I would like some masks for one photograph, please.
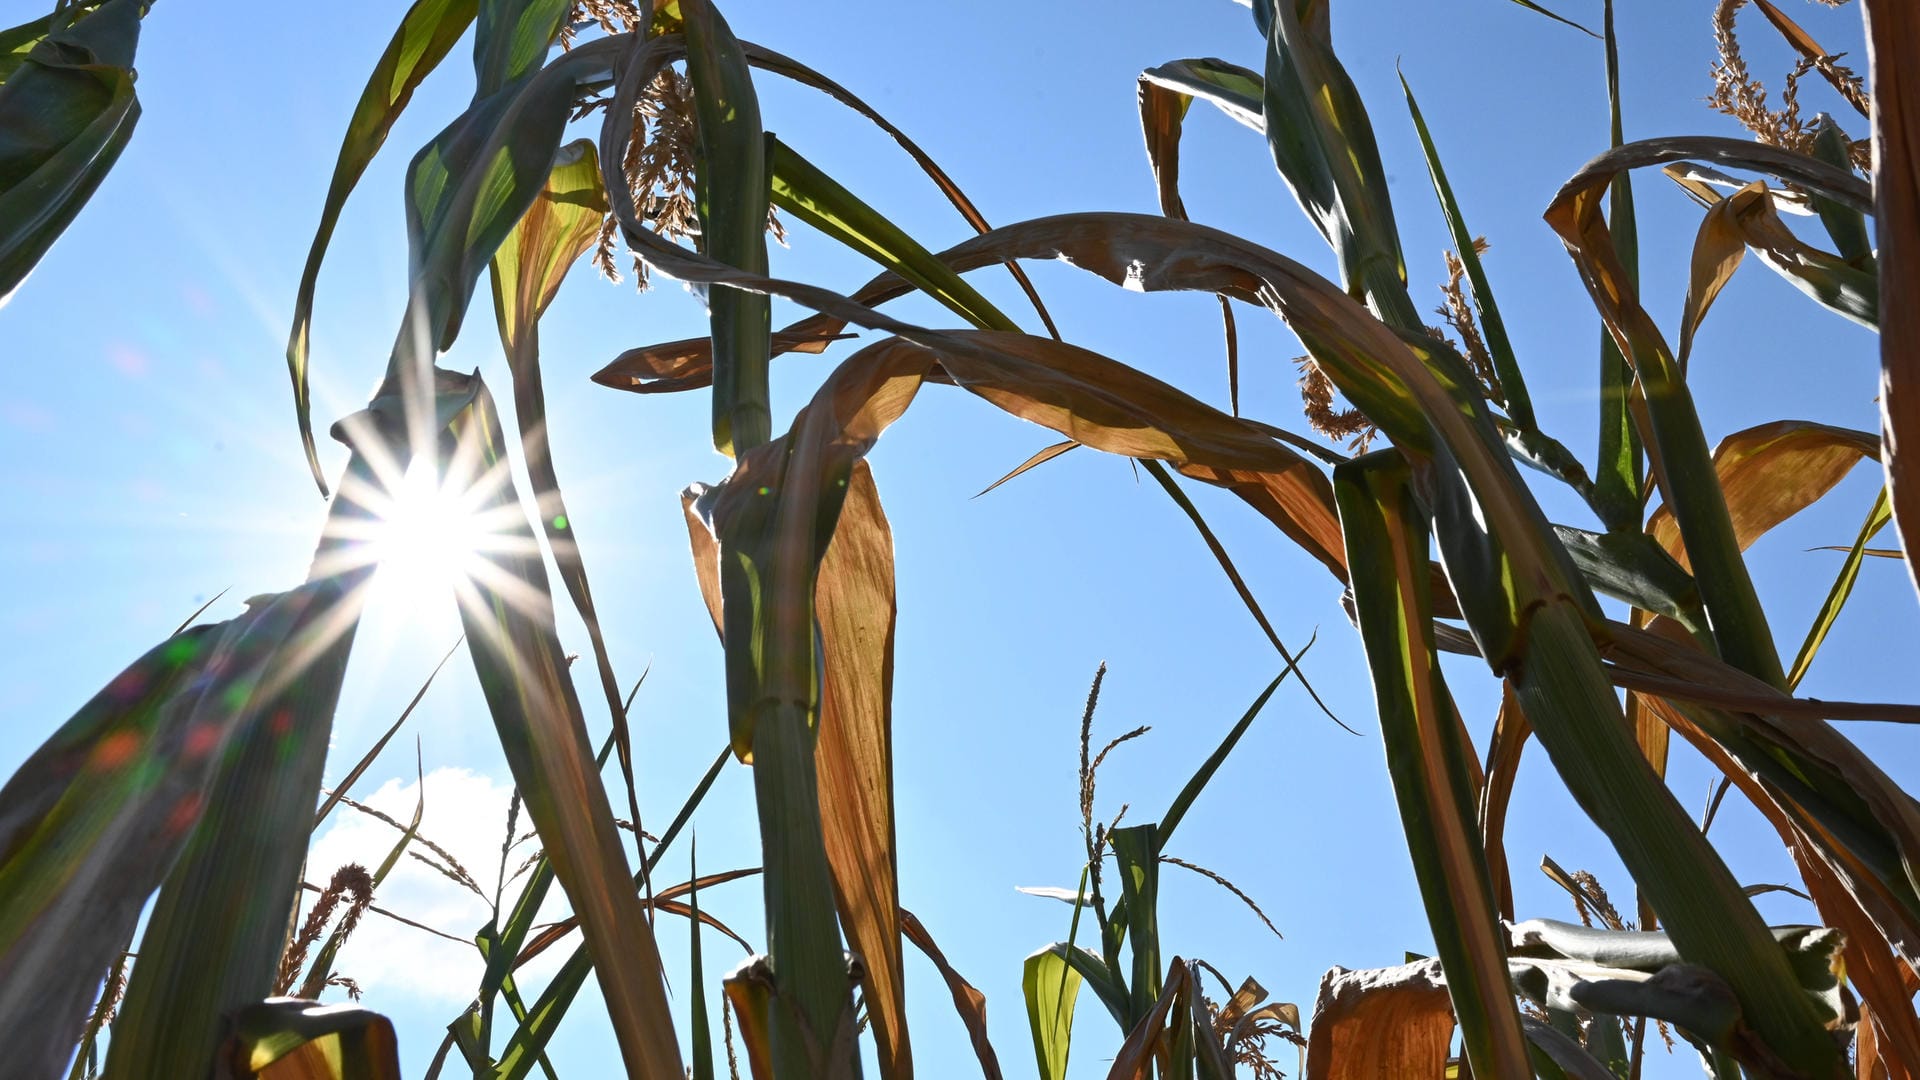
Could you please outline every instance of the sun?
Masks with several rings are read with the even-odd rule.
[[[373,597],[402,611],[422,613],[439,608],[451,609],[460,589],[482,571],[488,534],[479,514],[473,486],[446,487],[439,483],[431,461],[420,461],[410,468],[380,512],[380,520],[367,540],[364,557],[378,567],[370,584]]]

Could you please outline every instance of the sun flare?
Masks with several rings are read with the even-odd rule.
[[[391,502],[382,507],[379,524],[368,539],[365,558],[379,565],[371,584],[374,597],[405,610],[429,609],[435,606],[450,606],[460,588],[480,572],[488,532],[477,514],[471,488],[456,490],[437,484],[434,470],[425,464],[409,469]]]

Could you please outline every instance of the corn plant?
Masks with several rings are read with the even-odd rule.
[[[10,1048],[25,1075],[55,1075],[105,1021],[93,991],[136,953],[105,1058],[107,1076],[267,1074],[280,1062],[344,1077],[393,1074],[392,1031],[365,1011],[275,998],[335,704],[371,566],[361,546],[416,456],[469,496],[495,537],[460,603],[475,670],[542,854],[512,905],[497,887],[477,1002],[446,1039],[477,1076],[528,1076],[589,972],[599,981],[625,1069],[642,1078],[684,1075],[649,911],[685,895],[694,930],[694,1073],[712,1070],[697,892],[714,878],[656,890],[651,873],[728,755],[752,766],[762,845],[763,947],[721,982],[754,1075],[784,1079],[857,1074],[862,1013],[884,1078],[912,1076],[902,943],[911,940],[940,966],[989,1076],[999,1073],[978,998],[900,901],[892,797],[893,541],[866,456],[927,383],[955,386],[1065,439],[1022,469],[1080,445],[1140,462],[1197,529],[1291,672],[1301,671],[1177,478],[1226,488],[1337,579],[1366,652],[1387,763],[1437,956],[1383,971],[1329,971],[1306,1029],[1307,1076],[1636,1076],[1650,1019],[1679,1029],[1717,1077],[1902,1077],[1920,1068],[1920,1026],[1909,991],[1920,955],[1920,810],[1831,720],[1916,720],[1915,707],[1816,701],[1792,695],[1848,596],[1874,533],[1920,520],[1899,450],[1916,438],[1912,313],[1897,302],[1920,250],[1915,15],[1887,0],[1863,1],[1874,67],[1863,82],[1767,0],[1753,4],[1864,119],[1869,138],[1768,110],[1732,51],[1714,99],[1760,137],[1624,140],[1611,3],[1603,11],[1612,143],[1554,194],[1546,214],[1599,312],[1600,446],[1585,460],[1541,427],[1467,220],[1409,85],[1404,129],[1421,145],[1456,253],[1446,316],[1458,340],[1428,328],[1411,292],[1375,132],[1401,129],[1400,104],[1366,106],[1333,47],[1326,0],[1252,0],[1257,66],[1182,58],[1143,73],[1138,102],[1162,214],[1075,213],[992,228],[944,170],[850,90],[803,63],[736,36],[711,0],[415,0],[354,108],[302,279],[287,351],[299,436],[332,510],[306,585],[256,598],[238,619],[186,628],[139,659],[52,736],[0,792],[0,1016],[52,1015]],[[726,655],[726,750],[657,844],[645,846],[624,705],[546,438],[538,323],[574,264],[587,255],[611,269],[623,244],[643,268],[704,290],[709,336],[628,350],[592,377],[636,394],[710,390],[713,443],[733,469],[682,494],[697,575]],[[1041,1074],[1064,1073],[1076,989],[1090,984],[1124,1033],[1112,1076],[1233,1075],[1234,1026],[1283,1016],[1244,985],[1211,1011],[1192,963],[1162,960],[1154,886],[1169,833],[1258,710],[1257,703],[1159,821],[1093,832],[1067,941],[1027,961],[1027,1005]],[[409,301],[375,399],[331,429],[353,452],[334,493],[317,463],[308,384],[313,296],[340,211],[419,84],[472,29],[475,95],[408,166]],[[1824,308],[1882,331],[1882,435],[1784,419],[1707,442],[1686,377],[1692,337],[1748,249]],[[0,115],[59,120],[54,141],[0,154],[0,290],[9,290],[85,199],[131,130],[132,0],[107,0],[0,34]],[[1301,340],[1309,423],[1356,454],[1211,404],[1061,337],[1019,262],[1055,258],[1135,291],[1198,291],[1271,311]],[[1619,856],[1641,897],[1635,931],[1516,917],[1502,829],[1522,746],[1530,739]],[[814,88],[890,133],[979,234],[936,254],[762,126],[755,81],[773,75]],[[1181,124],[1195,100],[1217,107],[1264,138],[1281,178],[1335,255],[1338,282],[1257,243],[1191,221],[1178,189]],[[1876,456],[1888,482],[1793,662],[1784,664],[1741,551]],[[1699,750],[1780,832],[1823,926],[1771,928],[1663,779],[1672,732]],[[1641,304],[1630,172],[1654,165],[1705,208],[1676,346]],[[539,526],[527,518],[507,464],[514,453],[483,380],[435,366],[459,332],[486,273]],[[874,260],[880,273],[849,293],[769,276],[765,235],[795,221]],[[557,881],[584,943],[530,1007],[512,980],[542,899]],[[586,627],[609,732],[598,762],[553,618],[547,554]],[[838,360],[782,432],[769,404],[768,367],[780,354],[824,351],[851,326],[879,336]],[[1437,658],[1443,650],[1481,658],[1504,696],[1489,745],[1474,747]],[[1044,336],[992,305],[963,275],[1001,264],[1021,283]],[[1599,528],[1550,522],[1532,485],[1565,484]],[[953,326],[910,324],[882,307],[917,290],[953,314]],[[629,856],[598,768],[612,758],[636,839]],[[773,296],[817,313],[775,332]],[[1780,215],[1815,217],[1826,239],[1806,241]],[[1108,852],[1120,872],[1118,898],[1098,887]],[[1087,911],[1098,951],[1076,944]]]

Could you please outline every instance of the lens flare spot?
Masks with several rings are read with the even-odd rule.
[[[118,731],[106,736],[95,744],[89,756],[89,766],[98,771],[111,771],[123,767],[137,755],[142,743],[141,737],[133,731]]]
[[[202,805],[202,799],[199,793],[191,792],[182,796],[167,815],[165,826],[168,833],[176,835],[187,831],[192,828],[197,821]]]

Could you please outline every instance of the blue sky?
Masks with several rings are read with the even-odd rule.
[[[215,618],[300,579],[325,510],[301,461],[282,356],[296,283],[347,116],[403,5],[353,0],[263,19],[256,4],[157,4],[140,47],[141,129],[94,201],[0,315],[11,348],[0,382],[0,556],[10,596],[0,615],[0,769],[10,769],[115,672],[223,587]],[[971,495],[1055,437],[964,394],[931,387],[870,458],[895,534],[900,586],[894,749],[903,899],[988,1000],[994,1041],[1010,1076],[1032,1070],[1018,978],[1026,954],[1065,935],[1064,906],[1015,893],[1016,885],[1073,885],[1079,866],[1075,774],[1078,715],[1096,664],[1110,665],[1095,737],[1154,726],[1101,770],[1101,812],[1144,822],[1163,807],[1280,664],[1179,511],[1121,461],[1075,452],[976,501]],[[1382,966],[1431,948],[1388,784],[1361,653],[1328,574],[1228,496],[1193,491],[1284,638],[1297,648],[1318,628],[1307,675],[1359,738],[1337,729],[1292,685],[1279,694],[1187,819],[1173,853],[1222,873],[1255,897],[1287,937],[1279,941],[1218,887],[1172,867],[1164,871],[1163,946],[1308,1006],[1325,968]],[[808,62],[865,97],[940,159],[995,224],[1077,209],[1156,210],[1133,100],[1139,69],[1189,55],[1260,65],[1261,43],[1246,10],[1227,1],[913,5],[847,0],[826,9],[737,0],[724,7],[735,32]],[[1600,44],[1503,1],[1348,0],[1334,11],[1336,43],[1372,111],[1419,300],[1437,302],[1446,238],[1395,79],[1396,62],[1416,89],[1472,228],[1492,241],[1487,265],[1545,425],[1584,458],[1593,455],[1598,321],[1562,248],[1538,217],[1558,185],[1606,143]],[[691,574],[677,492],[726,473],[707,440],[705,396],[635,398],[586,381],[622,348],[705,333],[699,303],[668,281],[644,297],[579,267],[541,329],[554,451],[620,677],[652,671],[634,709],[643,814],[664,823],[725,738],[720,655]],[[1709,438],[1780,417],[1876,428],[1877,343],[1750,262],[1716,307],[1696,345],[1692,379]],[[410,153],[466,104],[472,76],[460,50],[422,90],[349,205],[320,282],[314,334],[316,426],[359,407],[381,372],[405,298],[406,253],[399,178]],[[1062,265],[1031,268],[1065,335],[1225,406],[1224,361],[1211,297],[1130,295]],[[431,779],[425,829],[490,880],[503,824],[506,771],[463,650],[409,721]],[[811,92],[763,80],[766,125],[935,249],[968,231],[887,137]],[[1258,137],[1200,106],[1188,120],[1182,186],[1191,214],[1333,273],[1332,258],[1277,177]],[[1621,27],[1628,136],[1739,132],[1706,110],[1710,4],[1627,5]],[[370,923],[338,963],[401,1028],[407,1074],[418,1074],[480,973],[471,952]],[[336,726],[335,778],[392,719],[459,632],[451,601],[436,611],[386,597],[368,613]],[[1874,559],[1803,689],[1814,696],[1915,700],[1920,682],[1895,651],[1920,627],[1901,567]],[[1784,651],[1792,653],[1841,559],[1806,547],[1849,542],[1879,482],[1865,465],[1813,511],[1761,540],[1749,557]],[[1565,896],[1532,869],[1541,854],[1596,872],[1627,907],[1625,873],[1534,751],[1524,764],[1508,831],[1520,914],[1570,918]],[[1671,327],[1699,210],[1655,175],[1639,184],[1647,306]],[[1277,319],[1241,310],[1244,412],[1302,431],[1291,358],[1302,351]],[[936,973],[909,949],[909,1012],[923,1076],[967,1075],[971,1053]],[[730,767],[696,818],[703,871],[756,861],[750,776]],[[1789,881],[1792,868],[1764,823],[1735,797],[1713,830],[1743,882]],[[483,920],[438,878],[406,869],[380,902],[459,935]],[[850,289],[871,274],[864,261],[797,226],[775,272]],[[605,1075],[614,1050],[589,989],[552,1051],[562,1076]],[[481,369],[503,399],[508,380],[483,301],[444,365]],[[377,861],[389,837],[343,816],[316,851],[311,880],[348,858]],[[411,808],[413,765],[396,745],[356,790],[403,814]],[[776,365],[776,426],[805,400],[835,352]],[[1920,778],[1910,732],[1859,726],[1850,732],[1909,786]],[[1797,4],[1791,10],[1829,49],[1859,49],[1858,11]],[[1119,1033],[1095,1007],[1082,1011],[1075,1075],[1101,1076]],[[1473,664],[1449,669],[1476,738],[1490,727],[1498,687]],[[742,881],[702,896],[703,905],[758,941],[758,885]],[[1776,76],[1791,62],[1760,19],[1744,23],[1755,70]],[[1693,754],[1677,750],[1671,781],[1686,806],[1704,803],[1710,778]],[[666,920],[662,943],[684,1009],[685,924]],[[1017,319],[1025,309],[1001,273],[975,277]],[[1773,921],[1808,920],[1806,906],[1772,895],[1759,902]],[[1545,495],[1555,520],[1590,525],[1580,506]],[[731,966],[731,944],[708,936],[709,971]],[[1598,0],[1566,0],[1559,8],[1598,25]],[[563,614],[568,647],[585,651],[585,634]],[[930,305],[905,302],[908,317],[944,321]],[[1681,1057],[1648,1075],[1693,1075]],[[589,727],[606,730],[587,686]],[[1810,85],[1814,108],[1843,108]],[[685,876],[684,846],[664,873]]]

